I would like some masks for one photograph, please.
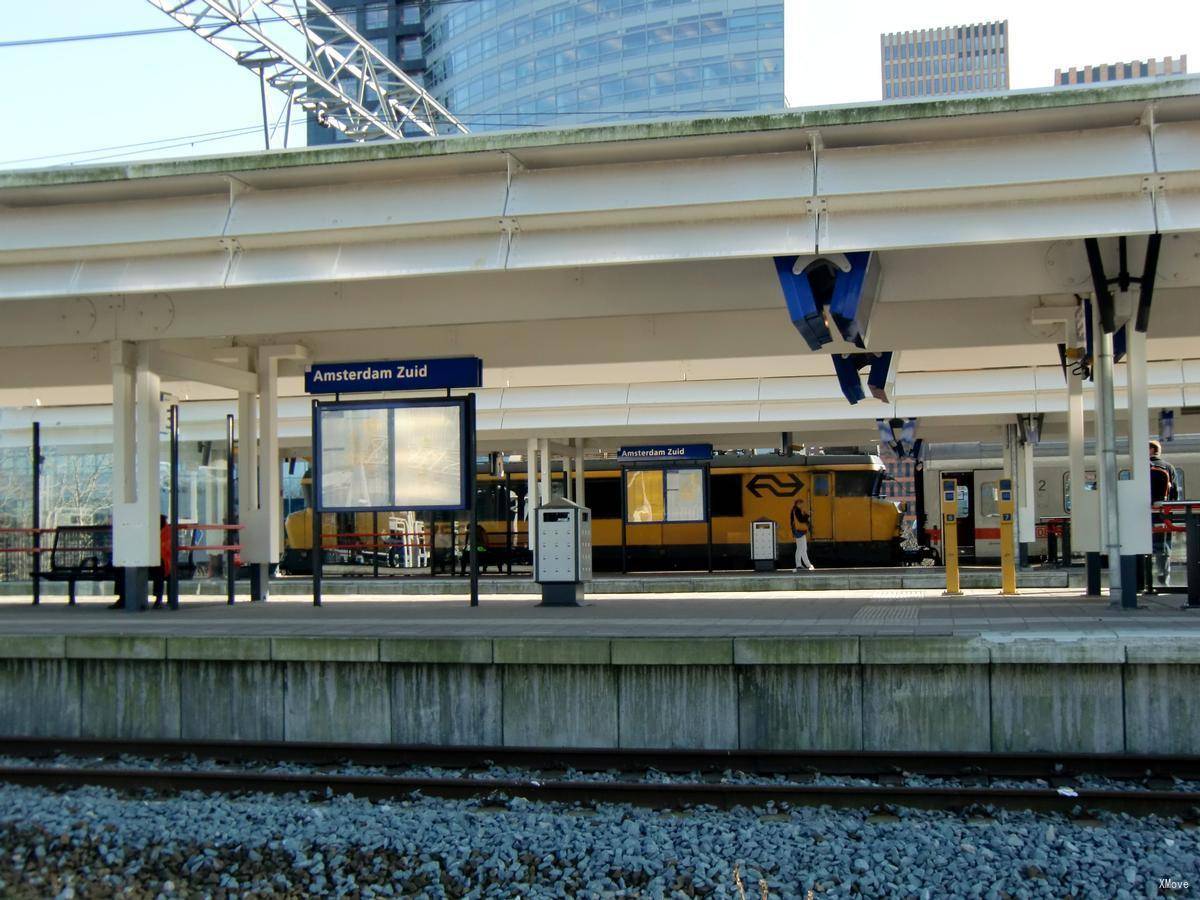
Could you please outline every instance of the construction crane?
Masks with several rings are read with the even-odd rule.
[[[336,129],[355,142],[388,137],[395,139],[469,132],[466,127],[420,85],[368,41],[322,0],[148,0],[151,4],[243,66],[258,73],[263,92],[264,130],[266,115],[266,84],[280,90],[321,124]]]

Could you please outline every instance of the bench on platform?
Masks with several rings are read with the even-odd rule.
[[[486,573],[488,568],[494,566],[499,574],[510,564],[515,565],[532,565],[532,557],[528,548],[521,546],[508,547],[503,545],[495,546],[490,545],[477,548],[477,560],[480,573]],[[465,575],[469,566],[469,550],[462,550],[456,561],[461,574]]]
[[[80,581],[117,581],[118,572],[112,561],[112,526],[66,525],[55,527],[49,569],[40,573],[40,578],[51,581],[65,581],[68,585],[70,605],[76,603],[76,584]]]

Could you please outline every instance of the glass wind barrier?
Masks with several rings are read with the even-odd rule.
[[[408,576],[461,576],[466,574],[470,555],[470,516],[466,511],[414,510],[406,511],[339,511],[320,514],[323,578],[392,578]],[[479,527],[474,537],[481,574],[531,574],[528,535],[528,504],[524,473],[495,476],[479,472],[476,495]],[[283,461],[283,546],[278,574],[281,578],[311,576],[313,545],[312,479],[306,459]],[[557,471],[551,480],[551,499],[564,496],[566,484],[564,472]]]
[[[0,447],[0,582],[30,582],[32,555],[27,549],[33,546],[35,535],[31,530],[36,526],[33,521],[32,486],[33,474],[31,436],[26,436],[18,442]]]

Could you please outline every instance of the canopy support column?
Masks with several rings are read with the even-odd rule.
[[[119,341],[112,344],[114,450],[113,473],[113,563],[124,571],[123,607],[127,612],[147,609],[148,569],[161,564],[158,526],[161,513],[159,481],[160,378],[150,367],[150,347]]]
[[[574,468],[575,480],[574,498],[575,502],[582,506],[587,506],[586,497],[585,463],[584,454],[585,438],[574,438],[575,462]]]
[[[1096,321],[1094,329],[1096,402],[1098,425],[1097,455],[1099,460],[1102,545],[1108,557],[1109,589],[1110,605],[1118,606],[1125,605],[1121,567],[1120,516],[1115,424],[1115,400],[1113,382],[1113,333],[1102,328],[1101,304],[1097,302],[1092,305]]]
[[[1129,479],[1117,481],[1121,515],[1121,551],[1125,592],[1122,599],[1125,606],[1136,607],[1138,590],[1136,575],[1138,557],[1149,556],[1152,552],[1149,453],[1149,426],[1146,348],[1146,333],[1126,327],[1126,364],[1127,429],[1129,453],[1128,465]]]
[[[539,475],[541,504],[549,503],[553,496],[551,484],[552,474],[552,467],[549,443],[549,439],[543,438],[538,440]]]
[[[238,497],[238,519],[244,525],[240,540],[243,545],[243,560],[249,558],[248,545],[259,506],[258,481],[258,427],[256,393],[238,392],[237,432],[238,436],[237,463]],[[266,599],[266,584],[261,580],[258,567],[252,567],[250,597],[252,602]]]
[[[279,366],[281,360],[307,360],[309,351],[300,344],[258,347],[256,363],[258,396],[257,423],[257,465],[253,437],[254,415],[248,395],[239,394],[239,412],[247,418],[245,432],[252,440],[243,447],[239,458],[243,469],[258,468],[255,480],[245,486],[240,496],[244,505],[241,511],[243,562],[251,567],[251,600],[262,601],[268,599],[270,566],[279,562],[281,541],[280,466],[278,439],[278,388]],[[320,527],[314,514],[314,535]]]
[[[528,544],[531,556],[536,552],[536,511],[539,505],[538,490],[539,486],[538,475],[538,440],[530,437],[527,441],[526,456],[526,513]]]
[[[1086,462],[1086,424],[1084,398],[1085,344],[1084,327],[1077,318],[1066,324],[1066,356],[1065,363],[1068,393],[1067,416],[1068,442],[1070,525],[1072,549],[1084,552],[1086,558],[1087,592],[1088,596],[1099,596],[1101,590],[1099,575],[1099,554],[1100,546],[1098,493],[1087,489]],[[1077,309],[1081,314],[1082,304]]]

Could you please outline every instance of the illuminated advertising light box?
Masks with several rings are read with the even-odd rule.
[[[314,406],[314,447],[317,457],[315,493],[318,509],[325,512],[436,510],[468,510],[469,444],[465,398],[431,399],[319,403]]]

